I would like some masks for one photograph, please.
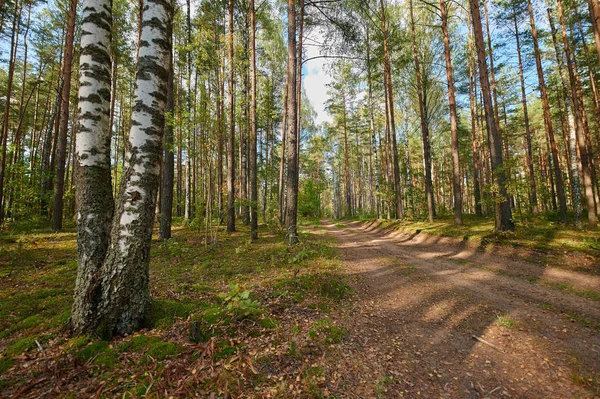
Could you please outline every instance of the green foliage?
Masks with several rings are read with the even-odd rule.
[[[321,194],[323,190],[323,186],[321,184],[317,184],[311,179],[307,179],[302,186],[298,195],[298,212],[300,216],[307,218],[317,218],[321,217]]]
[[[219,296],[222,300],[228,313],[232,315],[236,319],[240,320],[242,319],[255,317],[263,313],[263,309],[258,302],[250,298],[251,292],[248,290],[242,290],[238,284],[233,284],[229,285],[230,291],[226,293],[220,293]]]

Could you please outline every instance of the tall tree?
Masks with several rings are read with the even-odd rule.
[[[5,107],[3,117],[2,128],[0,132],[1,149],[0,162],[0,225],[4,219],[5,199],[5,184],[7,152],[11,102],[13,82],[18,41],[18,31],[17,27],[20,16],[19,5],[17,0],[14,1],[14,11],[11,36],[11,43],[9,59],[9,67],[7,79],[6,98]]]
[[[396,218],[400,219],[404,219],[404,212],[402,200],[402,190],[400,182],[400,172],[397,147],[396,136],[395,111],[394,104],[392,77],[388,40],[388,33],[385,0],[380,0],[381,18],[381,29],[383,37],[383,49],[384,83],[386,90],[386,103],[388,106],[388,110],[387,114],[389,119],[389,133],[391,137],[391,147],[393,167],[394,194]]]
[[[554,131],[546,87],[543,67],[541,59],[534,14],[531,0],[528,0],[527,3],[533,43],[537,74],[542,106],[544,122],[544,126],[549,142],[552,157],[554,176],[556,187],[556,193],[558,197],[560,215],[562,223],[567,223],[567,207],[563,179],[562,172],[560,168],[559,162],[557,145],[555,139]]]
[[[287,193],[286,202],[286,240],[289,245],[296,244],[299,240],[297,230],[298,181],[298,151],[297,142],[299,133],[297,123],[297,104],[296,85],[297,63],[296,34],[296,0],[288,0],[287,26],[288,48],[287,73],[288,96],[287,121],[288,140],[287,145],[287,170],[286,189]]]
[[[228,150],[227,165],[227,232],[235,232],[235,96],[234,73],[235,66],[234,61],[234,0],[229,0],[228,13],[228,56],[229,70],[228,83],[229,91],[228,96],[229,118]]]
[[[78,333],[93,329],[97,325],[102,297],[101,281],[102,277],[102,266],[109,246],[110,236],[110,228],[114,209],[112,194],[111,175],[109,113],[110,109],[111,65],[110,48],[111,44],[112,0],[84,0],[81,30],[80,70],[78,125],[76,144],[76,178],[78,269],[70,323],[73,330]]]
[[[172,5],[162,0],[145,0],[141,24],[141,31],[133,108],[131,118],[132,122],[128,140],[127,164],[123,176],[111,232],[111,241],[102,273],[102,307],[99,328],[103,334],[129,334],[143,325],[151,302],[149,287],[149,257],[156,198],[160,177],[160,162],[165,115],[168,72],[172,44],[169,34],[172,21]]]
[[[571,53],[569,42],[567,35],[562,6],[562,0],[557,0],[557,10],[560,23],[563,42],[563,47],[571,89],[571,97],[575,118],[576,134],[581,163],[583,183],[588,213],[588,227],[593,228],[597,227],[597,219],[594,198],[591,168],[587,145],[585,139],[582,103],[577,88],[577,83]]]
[[[165,120],[164,137],[163,166],[160,211],[160,219],[159,240],[166,240],[171,238],[171,233],[173,206],[174,180],[174,147],[173,120]],[[173,91],[174,79],[173,56],[171,51],[170,58],[167,85],[167,94],[166,113],[172,119],[174,108],[174,98]],[[169,37],[172,37],[172,32],[169,32]]]
[[[63,213],[63,200],[65,185],[65,175],[69,114],[69,110],[71,86],[71,76],[73,53],[74,34],[77,11],[77,0],[70,0],[69,4],[67,28],[65,45],[64,49],[62,79],[62,89],[61,96],[63,100],[60,116],[60,125],[57,162],[55,191],[54,198],[52,220],[52,226],[53,230],[58,231],[62,229]]]
[[[250,0],[250,66],[251,70],[250,74],[251,82],[250,125],[250,136],[249,140],[250,150],[250,157],[249,162],[251,186],[250,193],[250,202],[251,200],[250,213],[251,239],[258,239],[258,184],[257,161],[257,117],[256,113],[257,109],[257,101],[256,46],[256,29],[255,0]]]
[[[485,114],[487,125],[490,154],[494,182],[496,186],[495,201],[495,225],[496,229],[502,231],[515,229],[508,195],[506,185],[506,178],[503,161],[501,139],[497,127],[493,107],[490,87],[481,19],[481,14],[478,0],[470,0],[470,8],[478,62],[481,92],[483,98]]]
[[[410,10],[410,18],[413,49],[413,57],[415,66],[416,86],[418,97],[418,104],[419,110],[421,131],[422,135],[425,182],[425,192],[428,210],[428,217],[430,222],[434,222],[435,210],[432,175],[431,154],[431,148],[429,134],[429,129],[428,116],[426,112],[426,106],[423,94],[423,82],[421,78],[421,70],[419,56],[417,47],[414,16],[413,1],[410,0],[409,4]]]
[[[454,222],[458,225],[462,225],[462,203],[461,180],[461,176],[459,158],[459,141],[458,134],[457,111],[454,84],[453,69],[451,59],[451,53],[448,29],[448,17],[446,0],[440,0],[440,7],[445,59],[446,63],[446,72],[448,87],[448,101],[450,112],[451,142],[452,146],[452,163],[453,171],[452,175],[453,187]]]
[[[517,54],[521,93],[521,100],[522,104],[525,128],[526,156],[528,169],[530,188],[530,210],[534,215],[538,214],[538,208],[537,193],[535,177],[533,156],[532,147],[531,130],[528,110],[522,59],[521,52],[521,46],[518,22],[517,19],[517,11],[513,5],[513,13],[512,17],[515,31],[515,35]]]

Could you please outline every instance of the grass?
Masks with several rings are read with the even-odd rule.
[[[508,328],[519,328],[521,327],[521,323],[513,318],[508,314],[503,314],[505,315],[497,315],[496,320],[497,324]]]
[[[218,246],[204,246],[204,233],[175,225],[172,239],[164,242],[152,241],[150,269],[152,303],[145,329],[132,336],[105,341],[89,336],[68,337],[65,328],[69,318],[76,273],[76,233],[72,229],[56,235],[44,227],[19,228],[0,235],[0,389],[28,383],[24,376],[31,372],[30,380],[43,371],[30,366],[26,374],[20,375],[19,356],[37,356],[40,342],[46,355],[51,353],[76,368],[85,367],[88,378],[96,378],[115,388],[110,395],[139,396],[158,392],[154,374],[162,372],[167,362],[185,358],[192,362],[207,355],[187,348],[197,342],[203,342],[211,347],[211,358],[223,365],[239,363],[238,353],[245,350],[246,343],[264,336],[278,337],[283,328],[285,312],[274,314],[271,305],[299,308],[318,317],[315,311],[325,311],[338,306],[351,292],[340,272],[335,250],[326,237],[300,232],[301,244],[289,248],[284,242],[284,232],[278,229],[261,226],[260,239],[256,243],[250,242],[248,228],[240,225],[236,234],[219,233]],[[222,369],[217,379],[200,380],[196,389],[223,393],[221,385],[238,386],[243,382],[231,370]],[[315,330],[324,336],[323,346],[340,340],[345,333],[338,326],[320,324]],[[310,227],[319,225],[318,221],[308,220]],[[76,376],[74,381],[85,381]]]

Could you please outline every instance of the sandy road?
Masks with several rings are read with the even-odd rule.
[[[565,282],[578,289],[600,291],[599,278],[548,266],[544,267],[518,259],[487,254],[466,247],[459,242],[394,231],[384,231],[358,223],[347,223],[341,228],[326,220],[321,228],[336,239],[343,262],[344,272],[352,278],[357,298],[344,318],[351,335],[340,351],[341,359],[360,357],[360,366],[354,365],[355,372],[346,373],[339,387],[350,397],[372,396],[391,397],[444,397],[455,398],[504,397],[537,398],[600,397],[600,302],[556,287],[553,283]],[[337,367],[341,369],[350,366],[342,362]],[[476,340],[474,336],[486,341],[489,345]]]

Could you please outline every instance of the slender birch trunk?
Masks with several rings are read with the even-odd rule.
[[[73,331],[79,333],[93,330],[97,324],[102,297],[101,282],[102,266],[109,246],[110,230],[114,207],[112,194],[111,175],[109,114],[110,110],[111,64],[110,50],[111,44],[112,4],[111,0],[84,0],[81,32],[79,105],[78,131],[77,129],[75,154],[77,165],[76,172],[76,193],[78,244],[78,269],[70,324]]]
[[[167,84],[171,50],[170,26],[172,19],[172,4],[163,0],[145,0],[142,21],[142,25],[131,128],[129,136],[126,167],[124,171],[111,234],[111,241],[102,275],[102,299],[101,320],[97,328],[102,335],[117,334],[124,335],[142,327],[151,303],[149,287],[149,259],[156,198],[160,177],[160,164],[167,97]]]

